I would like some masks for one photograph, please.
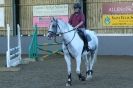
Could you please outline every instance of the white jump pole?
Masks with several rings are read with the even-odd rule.
[[[16,47],[12,48],[10,48],[10,27],[8,23],[7,25],[7,46],[6,59],[7,67],[17,66],[17,65],[21,63],[22,58],[21,57],[21,42],[20,31],[20,27],[21,26],[17,25],[18,32],[17,39],[18,45]],[[13,51],[16,51],[14,54]]]

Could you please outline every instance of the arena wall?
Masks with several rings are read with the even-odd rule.
[[[133,46],[132,48],[133,42],[133,36],[98,36],[99,42],[99,46],[98,55],[129,55],[133,56]],[[23,36],[21,37],[22,45],[21,43],[22,47],[22,54],[28,54],[29,48],[29,44],[31,43],[32,37],[30,36]],[[0,54],[5,54],[7,49],[7,45],[5,44],[7,44],[6,37],[0,37],[0,41],[3,41],[1,42],[0,43]],[[46,43],[51,42],[53,41],[48,41],[46,37],[42,36],[39,36],[38,38],[39,44],[43,44]],[[17,41],[16,37],[12,37],[11,40],[12,40],[11,43],[11,47],[15,46],[17,42],[16,39]],[[61,44],[60,46],[55,46],[51,48],[45,47],[43,48],[47,48],[52,50],[56,50],[60,48],[61,48]],[[40,54],[44,54],[44,52],[40,52],[39,50]]]

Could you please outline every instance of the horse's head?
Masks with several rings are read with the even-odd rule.
[[[57,36],[59,32],[58,33],[59,30],[58,19],[57,19],[53,17],[52,19],[51,17],[51,21],[50,25],[47,36],[48,38],[52,38]]]
[[[73,31],[73,27],[68,23],[63,21],[64,20],[57,19],[53,17],[52,19],[51,17],[51,21],[48,32],[47,37],[51,39],[52,38],[57,36],[61,34],[62,35],[71,31],[72,29]]]

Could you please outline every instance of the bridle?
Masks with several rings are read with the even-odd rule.
[[[63,35],[70,32],[74,31],[75,29],[70,30],[66,32],[61,33],[61,32],[57,34],[57,29],[61,30],[60,25],[59,27],[58,21],[55,21],[55,22],[54,26],[52,24],[53,27],[57,27],[54,29],[56,31],[48,31],[48,33],[52,33],[50,34],[54,35],[54,36],[56,40],[56,36]],[[71,40],[67,43],[66,44],[65,39],[63,39],[66,46],[68,46],[74,38],[76,33],[76,32],[75,30],[74,35]]]
[[[56,36],[63,35],[70,32],[75,31],[73,36],[71,40],[68,42],[67,43],[65,39],[63,39],[63,40],[67,50],[68,50],[69,55],[73,58],[73,57],[68,48],[68,46],[73,40],[76,34],[76,33],[75,29],[70,30],[66,32],[61,33],[61,32],[57,34],[57,29],[61,30],[60,26],[59,25],[57,20],[53,20],[55,21],[54,27],[56,27],[55,30],[56,31],[48,31],[48,33],[50,33],[54,35],[55,39],[56,42]],[[57,41],[56,43],[58,43]]]

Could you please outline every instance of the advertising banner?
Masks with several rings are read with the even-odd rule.
[[[3,2],[6,0],[0,0],[0,5],[5,3]]]
[[[55,17],[63,20],[67,22],[68,22],[68,5],[66,4],[62,4],[64,5],[47,5],[33,6],[33,25],[37,25],[39,27],[49,27],[50,19],[51,17]]]
[[[103,26],[133,26],[133,14],[128,15],[130,14],[126,14],[124,15],[103,15],[103,19],[102,17],[103,21]]]
[[[51,17],[47,16],[43,17],[45,16],[41,17],[35,16],[33,18],[33,25],[37,25],[39,27],[49,27]],[[56,18],[64,20],[66,22],[68,22],[68,16],[56,16]]]
[[[115,2],[113,3],[104,3],[102,7],[102,13],[105,14],[133,14],[133,2],[118,2],[120,3],[116,2],[118,3]]]
[[[104,3],[102,7],[102,20],[103,26],[133,26],[133,2],[118,2],[120,3],[116,2],[112,2],[114,3]]]
[[[5,26],[4,23],[5,22],[4,19],[4,8],[2,7],[0,7],[0,27],[4,27]]]

